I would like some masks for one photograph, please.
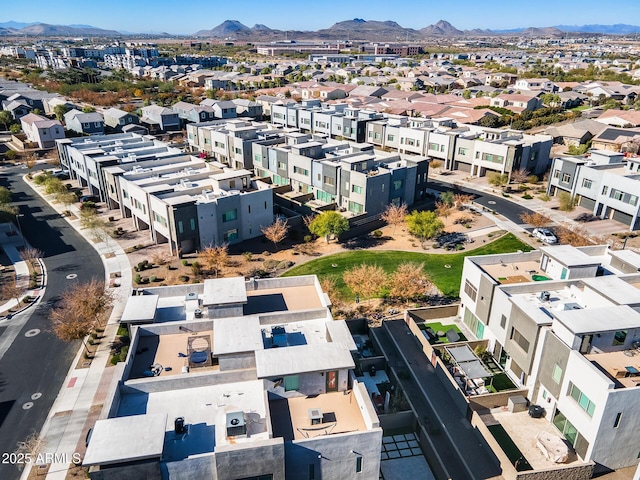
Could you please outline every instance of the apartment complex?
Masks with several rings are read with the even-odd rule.
[[[640,427],[639,405],[640,395],[640,255],[627,250],[613,251],[606,246],[576,247],[562,245],[541,247],[538,251],[465,258],[460,294],[461,300],[460,317],[478,338],[488,340],[488,350],[516,383],[528,389],[530,402],[544,406],[547,421],[552,422],[581,458],[614,469],[636,465],[640,454],[637,432]]]
[[[428,172],[428,159],[424,157],[388,153],[374,150],[372,144],[338,141],[299,132],[288,132],[274,138],[253,143],[253,165],[257,178],[267,178],[275,185],[290,187],[283,195],[289,202],[306,205],[317,210],[337,208],[348,216],[376,215],[382,212],[390,203],[411,205],[425,196]]]
[[[244,478],[277,479],[312,479],[378,478],[383,432],[365,387],[352,376],[353,363],[352,353],[358,350],[344,321],[333,321],[327,300],[315,276],[244,281],[240,278],[210,279],[203,284],[143,289],[129,299],[121,321],[133,325],[128,358],[116,367],[115,379],[100,416],[93,429],[84,460],[92,479],[131,478],[161,478],[176,479],[209,478],[220,480]]]
[[[302,132],[324,135],[334,138],[370,143],[380,148],[404,154],[423,156],[442,161],[444,169],[468,172],[471,176],[482,177],[491,171],[507,174],[520,169],[542,176],[550,165],[550,152],[553,140],[549,135],[531,135],[515,130],[494,129],[459,123],[453,118],[423,118],[389,115],[353,108],[345,104],[335,104],[322,107],[318,100],[311,100],[295,105],[273,105],[271,112],[271,122],[284,127],[297,128]]]
[[[640,182],[640,158],[606,150],[592,150],[588,156],[564,156],[553,159],[547,188],[548,194],[555,196],[562,191],[567,192],[576,200],[577,204],[592,211],[593,215],[615,220],[629,227],[629,230],[637,230],[640,226],[638,219],[640,212],[640,206],[638,201]]]

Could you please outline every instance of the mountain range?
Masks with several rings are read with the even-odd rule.
[[[569,34],[582,33],[587,34],[624,35],[640,33],[640,26],[626,24],[604,25],[595,24],[587,25],[560,25],[549,27],[535,27],[495,30],[484,29],[460,30],[444,19],[420,29],[405,28],[394,21],[379,21],[356,18],[335,23],[331,27],[314,31],[275,30],[259,23],[250,28],[237,20],[226,20],[210,30],[201,30],[190,35],[195,37],[262,41],[279,40],[283,38],[306,40],[314,39],[385,40],[410,40],[415,41],[427,37],[492,36],[502,35],[525,36],[544,36],[559,37]],[[18,35],[23,36],[54,36],[63,37],[86,36],[104,36],[109,37],[127,35],[140,35],[135,33],[103,29],[83,24],[61,25],[52,25],[44,23],[30,23],[7,21],[0,24],[0,36]],[[153,33],[153,35],[162,36],[165,34]]]

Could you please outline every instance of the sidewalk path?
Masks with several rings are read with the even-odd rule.
[[[117,242],[110,238],[103,242],[94,242],[89,231],[81,228],[79,217],[79,210],[76,205],[68,206],[52,203],[50,197],[44,194],[42,188],[32,184],[32,188],[57,211],[70,210],[76,217],[72,219],[68,217],[68,222],[100,253],[105,269],[105,284],[108,289],[112,280],[113,284],[114,303],[113,309],[99,346],[89,368],[77,368],[85,347],[81,347],[68,373],[62,388],[49,413],[41,432],[40,437],[44,444],[43,451],[70,459],[73,453],[85,453],[78,450],[79,446],[84,447],[84,440],[89,426],[87,419],[103,404],[105,383],[110,383],[109,367],[110,345],[116,336],[119,322],[127,300],[131,293],[132,278],[130,265],[127,255]],[[69,462],[64,461],[51,464],[46,480],[65,480],[69,467]],[[31,465],[24,470],[21,478],[27,480]]]

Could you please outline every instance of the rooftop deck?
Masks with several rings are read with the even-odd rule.
[[[549,279],[544,272],[540,271],[540,265],[538,261],[522,261],[510,263],[499,263],[481,266],[497,283],[504,284],[525,283],[547,279]]]
[[[164,369],[159,373],[162,377],[181,374],[183,367],[197,367],[188,360],[190,351],[205,351],[209,356],[213,345],[213,330],[201,332],[157,335],[141,336],[138,342],[129,378],[141,378],[148,377],[151,365],[161,365]],[[207,366],[198,367],[198,371],[211,370],[217,370],[218,366],[211,366],[210,361],[202,364]],[[208,337],[208,346],[206,338]]]
[[[585,358],[594,364],[611,378],[615,382],[616,388],[632,388],[640,385],[640,353],[636,350],[626,350],[613,352],[592,354],[585,355]]]
[[[318,296],[316,288],[312,285],[302,285],[298,286],[289,286],[284,288],[262,289],[247,291],[247,303],[244,307],[244,314],[246,315],[282,311],[291,311],[323,308],[322,302]]]
[[[271,418],[274,436],[283,437],[285,441],[300,440],[319,436],[358,431],[365,431],[366,429],[358,403],[352,392],[348,394],[341,392],[334,392],[311,397],[297,397],[270,401]],[[320,409],[323,415],[321,424],[311,425],[309,418],[309,409]]]
[[[569,457],[566,463],[558,464],[547,458],[536,445],[536,437],[541,431],[549,432],[562,438],[562,436],[552,423],[548,422],[545,418],[540,418],[536,419],[529,416],[527,411],[514,413],[497,410],[492,410],[490,414],[480,415],[483,422],[488,426],[497,424],[501,425],[533,468],[534,470],[556,468],[569,465],[575,465],[583,463],[571,448],[569,451]]]

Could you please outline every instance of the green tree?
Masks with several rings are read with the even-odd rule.
[[[6,110],[2,110],[1,112],[0,110],[0,124],[2,124],[3,125],[5,130],[7,130],[12,122],[13,122],[13,118],[10,112]]]
[[[489,172],[487,175],[487,180],[489,184],[498,187],[503,186],[507,184],[509,180],[508,174],[501,174],[497,172]]]
[[[55,106],[53,110],[56,117],[58,121],[62,122],[65,114],[69,111],[69,107],[65,104],[59,104]]]
[[[450,191],[445,191],[447,192],[442,192],[440,195],[440,201],[447,205],[448,207],[452,207],[453,206],[455,201],[455,197],[454,192]]]
[[[349,229],[349,223],[347,219],[335,211],[325,211],[313,219],[308,226],[310,232],[320,237],[324,237],[328,244],[330,235],[336,236],[336,237],[345,232]]]
[[[0,187],[0,204],[7,204],[11,202],[12,195],[10,190],[5,187],[1,186]]]
[[[471,98],[471,92],[467,89],[465,89],[462,93],[463,98],[466,99],[467,99]]]
[[[433,211],[414,211],[405,218],[410,232],[417,237],[423,242],[436,236],[443,230],[444,224],[438,217],[437,213]]]
[[[18,123],[10,125],[9,130],[12,134],[16,134],[20,132],[21,131],[21,127],[20,124],[16,124]]]
[[[558,208],[562,211],[573,211],[576,205],[576,200],[569,192],[563,191],[558,194],[559,206]]]
[[[91,106],[86,106],[82,107],[82,112],[85,113],[90,113],[95,112],[95,108]]]

